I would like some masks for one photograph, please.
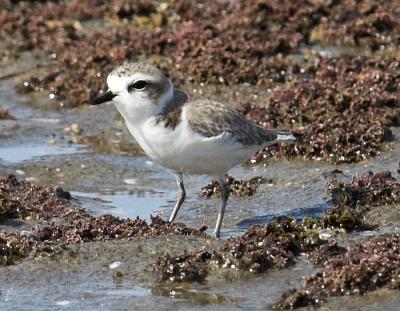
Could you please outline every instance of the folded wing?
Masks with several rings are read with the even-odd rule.
[[[230,140],[241,144],[245,146],[260,146],[272,144],[278,141],[278,132],[265,129],[246,119],[243,115],[236,111],[227,107],[221,103],[205,99],[199,99],[189,102],[187,105],[187,117],[190,128],[196,133],[208,138],[220,136]]]

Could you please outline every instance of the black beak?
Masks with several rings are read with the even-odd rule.
[[[107,102],[111,101],[116,95],[114,94],[109,90],[106,92],[105,92],[91,100],[91,104],[94,105],[98,105]]]

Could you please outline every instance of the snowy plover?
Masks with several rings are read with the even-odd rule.
[[[255,152],[263,147],[283,141],[295,140],[294,136],[290,133],[264,129],[248,120],[241,114],[218,102],[206,99],[189,99],[187,94],[174,88],[170,80],[156,67],[148,64],[138,63],[129,63],[121,66],[112,71],[107,78],[108,90],[92,101],[93,105],[112,101],[123,117],[130,132],[149,157],[158,162],[174,174],[179,188],[179,193],[176,204],[169,219],[173,222],[186,196],[183,180],[183,174],[203,174],[216,177],[221,184],[221,195],[222,201],[215,228],[214,234],[218,239],[229,194],[229,189],[226,183],[226,173],[233,167],[245,161]]]

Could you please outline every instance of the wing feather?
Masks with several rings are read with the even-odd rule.
[[[264,145],[269,142],[275,142],[279,136],[275,132],[265,129],[246,119],[242,114],[226,106],[221,103],[205,99],[200,99],[187,103],[187,117],[190,128],[195,132],[206,137],[216,137],[222,134],[226,137],[247,146],[254,145]]]

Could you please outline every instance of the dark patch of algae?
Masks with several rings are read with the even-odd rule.
[[[237,180],[230,176],[228,176],[226,181],[229,187],[230,193],[236,196],[243,197],[249,197],[254,195],[259,185],[269,182],[270,184],[273,180],[269,180],[261,176],[256,176],[248,180]],[[201,195],[205,197],[210,198],[220,197],[220,189],[221,191],[220,183],[214,180],[202,188],[201,186]]]
[[[335,241],[324,241],[319,238],[318,229],[326,227],[341,227],[348,231],[367,229],[373,227],[362,222],[363,214],[375,206],[400,203],[400,183],[388,171],[375,174],[367,172],[359,177],[354,177],[349,184],[333,180],[328,183],[328,191],[331,195],[334,206],[320,219],[304,218],[300,224],[291,218],[281,216],[268,224],[253,226],[245,231],[245,235],[227,240],[220,249],[212,252],[202,249],[192,253],[186,252],[180,256],[168,254],[159,258],[154,267],[160,275],[160,287],[165,286],[165,282],[204,282],[209,272],[215,269],[226,268],[258,273],[271,269],[282,269],[294,264],[296,256],[305,252],[309,261],[323,266],[323,272],[308,278],[304,289],[295,289],[283,294],[280,301],[272,306],[277,309],[296,308],[302,306],[323,303],[328,296],[362,294],[380,287],[399,288],[400,280],[400,236],[395,234],[383,236],[364,243],[357,243],[347,250]]]
[[[14,175],[10,175],[6,178],[0,178],[0,197],[1,213],[3,217],[11,218],[30,219],[50,219],[54,217],[75,217],[83,211],[73,208],[69,201],[71,197],[69,193],[62,190],[62,188],[46,187],[40,186],[24,181],[18,181]]]
[[[321,271],[306,279],[304,288],[300,289],[292,289],[282,295],[279,302],[272,306],[276,309],[291,309],[308,305],[317,305],[326,301],[329,296],[362,295],[382,287],[387,287],[391,289],[400,289],[400,234],[394,234],[392,235],[387,235],[359,244],[354,245],[343,254],[330,258],[324,263]]]
[[[251,273],[261,273],[271,269],[282,269],[293,265],[297,256],[305,253],[311,262],[323,265],[323,272],[315,274],[307,279],[304,289],[292,290],[284,294],[279,302],[274,305],[275,308],[293,308],[304,305],[320,303],[330,296],[354,294],[362,294],[380,287],[399,288],[400,280],[399,271],[400,257],[399,252],[400,238],[397,234],[388,235],[362,243],[356,243],[348,251],[333,241],[328,242],[319,238],[319,229],[323,227],[342,227],[348,230],[359,230],[366,227],[357,223],[364,213],[375,206],[400,202],[400,183],[388,172],[376,173],[367,172],[359,177],[355,177],[348,184],[334,180],[328,183],[328,191],[331,193],[334,205],[322,219],[304,219],[301,224],[288,217],[280,217],[267,224],[252,226],[242,236],[228,239],[217,249],[210,251],[204,247],[192,252],[185,251],[182,255],[166,254],[158,258],[152,268],[160,277],[153,291],[161,293],[176,283],[204,282],[211,271],[218,269],[231,269]],[[34,224],[32,231],[9,232],[0,230],[0,254],[1,264],[6,265],[14,264],[29,256],[45,255],[49,256],[58,254],[67,249],[68,245],[85,242],[176,234],[205,236],[205,227],[197,229],[188,228],[181,224],[169,224],[159,216],[153,217],[150,225],[140,219],[122,219],[109,215],[94,217],[87,214],[84,210],[73,207],[68,193],[59,188],[35,185],[25,181],[18,181],[14,175],[0,179],[0,201],[2,217],[24,219],[28,221],[41,220],[41,224]],[[348,219],[341,221],[345,212],[351,214],[354,220],[350,227]],[[53,221],[54,217],[63,219],[65,223],[59,224]],[[329,221],[334,217],[336,221]]]
[[[390,126],[399,126],[399,69],[400,57],[395,53],[383,56],[373,54],[376,50],[395,49],[400,39],[400,24],[398,20],[399,0],[381,1],[378,6],[374,0],[352,1],[271,1],[267,0],[249,1],[219,1],[193,2],[181,0],[165,2],[145,0],[131,2],[118,0],[104,1],[19,1],[3,0],[0,5],[0,39],[6,44],[2,54],[18,57],[21,51],[40,49],[53,59],[45,71],[38,71],[18,83],[20,92],[47,91],[64,107],[75,107],[86,103],[101,90],[106,90],[106,76],[117,64],[140,58],[150,59],[171,77],[176,85],[188,80],[197,83],[226,85],[249,84],[255,91],[269,88],[271,92],[258,97],[257,101],[246,97],[239,100],[239,110],[249,118],[263,126],[293,131],[298,138],[299,144],[281,147],[271,147],[257,153],[252,162],[264,162],[270,155],[302,156],[308,159],[319,159],[335,163],[359,161],[377,155],[384,142],[391,139]],[[336,58],[308,56],[299,61],[292,57],[294,53],[301,54],[300,46],[339,44],[364,50],[363,56],[340,56]],[[88,22],[94,20],[104,28],[91,29]]]
[[[243,236],[229,239],[219,250],[211,253],[205,250],[201,250],[191,254],[185,253],[184,255],[176,257],[168,254],[159,258],[155,265],[155,269],[160,272],[160,281],[193,281],[202,282],[205,278],[212,267],[223,267],[243,270],[255,273],[263,272],[271,268],[284,268],[294,263],[295,256],[301,253],[310,251],[321,243],[317,234],[311,234],[305,230],[302,226],[297,225],[295,220],[287,217],[281,217],[269,224],[253,226],[247,230]],[[194,274],[195,267],[198,267],[198,272]]]
[[[364,223],[363,218],[366,212],[375,206],[400,203],[400,181],[393,177],[389,171],[385,171],[374,174],[370,170],[358,177],[353,177],[350,183],[347,184],[337,180],[330,181],[327,186],[334,206],[327,212],[323,220],[326,227],[332,226],[335,227],[340,226],[348,230],[357,229],[367,229],[374,226]]]
[[[0,108],[0,120],[15,120],[15,118],[9,111],[9,110],[2,108]]]
[[[239,103],[239,110],[249,118],[263,126],[292,130],[298,138],[299,144],[278,149],[266,149],[255,156],[252,162],[261,162],[270,155],[301,156],[335,163],[359,161],[378,154],[383,142],[391,139],[390,126],[400,125],[398,110],[400,77],[398,73],[400,60],[397,54],[381,57],[373,55],[304,59],[304,63],[295,61],[290,54],[299,52],[299,46],[337,44],[358,47],[370,52],[397,47],[400,37],[400,24],[397,17],[400,7],[399,1],[318,1],[217,1],[203,2],[172,1],[167,4],[144,0],[132,2],[113,0],[96,5],[96,1],[5,1],[0,2],[0,37],[7,45],[0,55],[17,56],[21,51],[39,49],[50,55],[53,60],[48,70],[20,81],[20,92],[47,90],[66,107],[74,107],[88,102],[97,91],[106,87],[104,77],[115,65],[138,56],[154,57],[154,62],[178,84],[188,78],[192,81],[233,85],[244,83],[272,89],[257,105],[249,99]],[[341,227],[352,231],[371,227],[363,222],[363,214],[369,209],[382,204],[398,203],[399,182],[386,173],[368,173],[347,184],[333,180],[328,186],[335,206],[321,219],[306,219],[300,224],[287,217],[279,218],[269,224],[249,228],[243,236],[230,239],[219,249],[213,252],[203,249],[178,256],[164,255],[157,260],[155,271],[160,274],[160,282],[204,282],[211,269],[224,267],[257,273],[273,268],[284,268],[292,264],[300,253],[307,252],[313,262],[325,262],[323,274],[309,277],[304,290],[295,290],[285,295],[275,308],[290,308],[320,302],[330,295],[361,294],[382,286],[399,287],[398,235],[390,235],[355,245],[347,252],[334,242],[320,241],[317,230],[323,227]],[[32,254],[54,252],[70,243],[113,239],[140,235],[149,236],[160,234],[200,234],[204,228],[197,230],[174,224],[168,224],[156,216],[150,225],[140,220],[122,220],[111,216],[91,217],[81,210],[68,215],[70,200],[56,196],[55,189],[43,187],[33,191],[48,191],[32,210],[28,205],[13,209],[8,203],[13,201],[13,191],[1,192],[1,210],[3,217],[38,218],[48,216],[49,225],[38,225],[28,234],[1,232],[0,251],[5,265]],[[108,24],[107,31],[88,31],[84,22],[95,19]],[[64,225],[51,224],[53,216],[67,219]],[[40,205],[50,201],[49,210],[40,211]],[[23,193],[31,184],[26,184],[19,189]],[[59,203],[55,213],[50,210]]]
[[[26,257],[44,253],[48,255],[58,253],[70,244],[94,241],[99,241],[130,238],[140,236],[147,237],[172,234],[195,235],[205,235],[206,226],[198,229],[189,228],[182,224],[171,224],[165,221],[159,216],[152,217],[150,224],[141,219],[121,219],[108,214],[97,217],[90,216],[83,210],[72,206],[70,193],[63,191],[60,187],[40,186],[24,181],[18,181],[14,175],[10,175],[6,178],[0,178],[0,209],[2,218],[18,218],[26,221],[41,220],[41,224],[36,224],[31,231],[12,232],[0,231],[0,264],[6,265],[13,264]],[[60,224],[53,221],[54,218],[63,219],[64,223]]]
[[[398,74],[400,61],[396,57],[368,56],[342,56],[337,58],[318,58],[310,64],[303,66],[303,75],[297,79],[277,87],[272,91],[270,97],[265,105],[261,106],[250,102],[242,104],[238,109],[251,120],[267,128],[283,128],[290,129],[299,141],[294,145],[271,146],[257,152],[252,158],[251,163],[260,163],[267,160],[272,156],[280,155],[291,156],[300,155],[308,159],[323,160],[333,163],[343,163],[356,162],[377,155],[383,142],[393,139],[390,126],[400,126],[400,115],[398,110],[400,77]]]

